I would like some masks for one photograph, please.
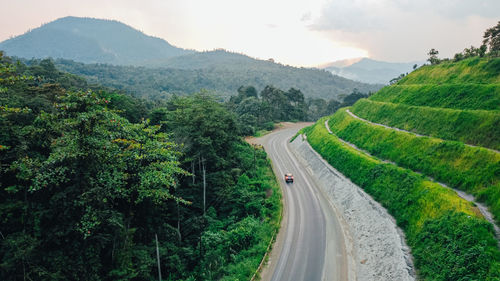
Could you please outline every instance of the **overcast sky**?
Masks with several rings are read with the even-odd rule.
[[[471,45],[480,46],[484,30],[495,25],[500,19],[500,0],[140,0],[42,0],[0,0],[0,41],[22,34],[29,29],[65,16],[82,16],[118,20],[144,32],[164,39],[176,46],[200,51],[221,48],[243,53],[261,59],[272,58],[281,63],[299,66],[314,66],[337,60],[364,56],[383,61],[404,62],[425,59],[429,48],[438,48],[442,57],[449,57]]]

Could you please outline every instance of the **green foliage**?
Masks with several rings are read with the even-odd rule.
[[[401,80],[397,85],[424,84],[434,84],[438,85],[445,84],[454,84],[458,85],[467,84],[496,84],[500,83],[500,74],[498,65],[500,60],[500,58],[483,58],[475,57],[457,62],[448,61],[440,64],[431,66],[427,65],[421,67],[413,72]]]
[[[412,249],[419,276],[422,280],[495,280],[500,277],[498,269],[500,265],[500,253],[497,247],[491,225],[478,216],[478,212],[471,204],[460,198],[452,191],[432,182],[428,181],[423,177],[409,170],[385,163],[366,155],[339,141],[334,135],[330,135],[323,126],[326,119],[321,119],[314,126],[307,129],[307,138],[312,147],[333,166],[370,194],[376,200],[382,204],[396,220],[399,226],[404,230],[408,243]]]
[[[334,75],[327,71],[310,68],[297,68],[254,59],[242,55],[220,50],[210,52],[198,53],[173,59],[150,68],[133,66],[117,66],[105,64],[86,64],[60,59],[55,61],[56,66],[62,70],[84,77],[91,83],[99,83],[106,86],[128,91],[138,97],[147,98],[151,100],[166,100],[172,95],[186,95],[198,92],[204,89],[221,96],[226,99],[234,95],[242,85],[253,85],[257,91],[261,91],[268,85],[273,85],[278,88],[283,89],[295,88],[301,90],[306,97],[330,99],[340,99],[340,94],[350,94],[355,88],[364,93],[373,92],[380,89],[380,85],[374,85],[357,82]]]
[[[500,218],[500,178],[500,154],[483,148],[466,146],[458,142],[440,140],[428,137],[420,137],[407,133],[385,128],[367,123],[350,116],[345,110],[340,110],[330,119],[329,124],[332,131],[341,138],[352,143],[378,157],[396,162],[400,166],[416,171],[420,171],[425,175],[430,176],[453,187],[464,190],[478,197],[489,205],[496,218]]]
[[[442,61],[436,56],[440,53],[438,51],[433,48],[428,52],[429,58],[426,60],[428,61],[433,65],[439,64]]]
[[[493,55],[498,56],[500,53],[500,21],[499,21],[496,26],[490,28],[486,30],[483,37],[484,39],[483,44],[488,46],[490,51],[490,54]]]
[[[350,110],[358,116],[376,123],[379,123],[413,132],[420,134],[443,139],[460,141],[466,143],[500,150],[500,113],[497,111],[473,110],[461,110],[441,108],[435,108],[423,106],[410,106],[403,104],[398,104],[383,102],[379,102],[368,99],[361,99]]]
[[[105,105],[108,101],[91,92],[79,92],[62,95],[59,102],[54,105],[53,113],[41,113],[25,130],[24,140],[26,147],[12,145],[19,155],[17,159],[8,164],[8,169],[2,170],[2,206],[12,206],[2,217],[2,232],[6,242],[2,244],[2,261],[18,248],[4,248],[21,233],[30,239],[31,244],[20,246],[32,248],[29,254],[12,261],[16,266],[3,268],[2,279],[21,277],[48,279],[54,280],[72,276],[86,276],[90,279],[97,279],[112,270],[117,270],[124,265],[130,273],[121,277],[128,278],[135,276],[141,262],[136,255],[131,255],[126,264],[120,262],[119,257],[129,252],[137,252],[141,248],[128,241],[134,236],[132,219],[143,219],[133,214],[143,208],[154,208],[170,199],[184,201],[172,195],[171,191],[178,175],[184,174],[178,163],[174,144],[168,141],[166,135],[146,123],[133,125],[125,119],[106,109]],[[100,252],[109,254],[114,247],[121,244],[123,248],[117,252],[117,259],[101,260]],[[21,216],[11,217],[17,211]],[[36,138],[46,138],[40,143]],[[18,267],[24,264],[23,270]]]
[[[494,84],[417,84],[402,83],[390,86],[382,89],[369,98],[374,101],[376,101],[406,104],[407,105],[436,107],[457,109],[480,110],[500,110],[500,84]],[[420,71],[423,67],[414,72]],[[406,77],[412,77],[413,74]]]
[[[141,101],[115,93],[86,91],[70,92],[68,88],[77,88],[82,79],[58,71],[49,60],[28,66],[20,64],[15,68],[8,62],[2,62],[10,72],[0,72],[7,78],[20,73],[35,73],[36,80],[10,79],[0,97],[0,276],[2,280],[34,279],[39,280],[77,280],[85,276],[85,280],[153,280],[157,274],[154,236],[158,236],[162,275],[169,280],[248,280],[255,271],[273,234],[279,227],[281,205],[279,188],[264,151],[250,146],[239,139],[235,116],[221,104],[202,93],[188,98],[175,98],[150,113],[151,121],[140,121],[147,109]],[[203,212],[202,181],[207,183],[207,211]]]
[[[414,243],[423,246],[415,248],[412,253],[416,261],[416,267],[420,269],[421,276],[429,276],[424,280],[477,280],[478,276],[482,276],[483,280],[495,280],[499,275],[498,252],[494,239],[483,239],[488,236],[492,226],[485,221],[475,219],[463,213],[449,212],[440,217],[426,221],[420,233],[416,235]],[[491,263],[489,266],[482,263],[492,259],[496,259],[497,263]],[[453,267],[442,267],[443,264],[453,264]]]

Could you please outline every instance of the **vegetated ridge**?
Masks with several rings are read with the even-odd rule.
[[[97,83],[105,86],[128,91],[138,96],[153,99],[165,99],[173,94],[180,95],[191,94],[205,89],[227,98],[234,94],[241,85],[254,85],[259,91],[270,85],[284,89],[294,88],[302,90],[307,97],[320,97],[329,100],[334,98],[340,101],[342,97],[356,90],[366,94],[380,89],[382,85],[373,85],[357,82],[332,74],[328,71],[310,68],[298,68],[275,63],[270,60],[258,60],[242,54],[229,52],[221,49],[204,52],[197,52],[174,47],[164,40],[149,36],[131,27],[117,21],[87,18],[65,17],[43,25],[24,34],[1,42],[0,49],[5,51],[7,55],[26,59],[25,63],[30,64],[27,60],[34,59],[54,58],[59,69],[84,77],[91,83]]]
[[[486,221],[474,205],[460,198],[453,190],[441,185],[437,181],[474,195],[476,200],[486,203],[498,223],[500,219],[500,153],[496,150],[499,146],[500,94],[500,59],[492,48],[490,53],[480,52],[467,58],[460,56],[454,60],[433,61],[433,65],[426,65],[409,74],[394,85],[385,87],[367,99],[358,100],[350,109],[353,113],[367,121],[353,117],[345,109],[340,109],[333,115],[320,120],[313,126],[304,130],[312,147],[320,153],[327,161],[374,197],[391,213],[405,233],[413,254],[418,275],[422,280],[495,280],[500,277],[500,253],[493,229],[493,225]],[[368,121],[413,132],[418,135],[373,124]],[[333,134],[329,134],[324,125],[326,119]],[[341,141],[346,141],[356,146],[358,150]]]
[[[64,17],[29,31],[22,35],[0,42],[0,50],[4,50],[8,55],[26,58],[64,58],[87,63],[105,63],[123,65],[137,65],[156,60],[192,53],[193,51],[175,47],[162,39],[146,35],[140,31],[117,21],[90,18]]]
[[[268,61],[257,60],[241,54],[232,53],[224,50],[216,50],[208,52],[199,53],[173,58],[165,62],[165,66],[155,68],[131,66],[115,66],[107,64],[86,64],[65,60],[56,60],[55,64],[62,70],[85,77],[89,82],[126,90],[138,96],[155,100],[167,98],[173,94],[180,95],[185,95],[205,89],[224,98],[234,95],[239,87],[243,85],[253,85],[259,92],[269,85],[285,89],[293,88],[300,89],[306,97],[342,100],[342,98],[356,90],[366,94],[377,91],[382,86],[357,82],[337,76],[323,70],[287,66]]]

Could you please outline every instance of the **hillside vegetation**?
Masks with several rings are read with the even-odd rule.
[[[267,60],[256,59],[248,56],[219,49],[211,51],[200,52],[174,47],[164,40],[147,35],[140,31],[118,21],[89,18],[65,17],[43,25],[16,37],[0,42],[0,49],[8,55],[24,59],[26,64],[31,64],[30,59],[40,60],[50,58],[57,61],[56,65],[61,70],[84,77],[88,82],[127,91],[137,96],[154,100],[164,100],[173,95],[185,95],[195,93],[205,89],[225,98],[235,94],[238,88],[243,85],[252,85],[260,91],[269,85],[283,89],[295,88],[303,90],[305,97],[342,100],[343,96],[358,91],[367,94],[380,89],[383,85],[375,85],[358,82],[334,75],[327,71],[311,68],[300,68],[274,63],[273,59]]]
[[[408,169],[401,168],[391,164],[387,164],[354,149],[338,140],[336,136],[329,134],[324,126],[325,119],[321,119],[314,125],[306,129],[307,140],[316,151],[322,155],[324,159],[371,195],[376,200],[382,204],[396,220],[398,225],[405,231],[407,242],[412,249],[412,253],[419,276],[422,280],[495,280],[500,277],[500,252],[493,234],[492,225],[485,221],[472,204],[458,197],[455,192],[445,188]]]
[[[89,63],[105,63],[125,65],[134,65],[143,64],[150,61],[188,54],[194,52],[173,46],[164,40],[147,35],[119,21],[90,18],[64,17],[31,30],[19,36],[0,42],[0,50],[6,51],[8,55],[26,58],[64,58]]]
[[[364,99],[358,101],[350,110],[358,116],[376,123],[380,123],[399,128],[416,133],[443,139],[460,141],[464,143],[500,150],[500,115],[497,111],[479,110],[460,110],[445,108],[437,108],[425,106],[410,106],[403,104],[399,104],[384,102],[378,102],[371,99]]]
[[[395,162],[400,166],[414,171],[418,171],[450,186],[466,191],[487,202],[496,218],[500,218],[500,154],[480,147],[471,147],[455,141],[446,141],[430,137],[421,137],[408,133],[373,125],[350,116],[344,108],[336,112],[329,121],[331,130],[342,139],[354,144],[358,147],[366,150],[377,157]]]
[[[498,223],[500,219],[500,153],[494,149],[499,149],[500,123],[500,58],[492,57],[474,57],[456,61],[443,61],[422,67],[402,79],[394,85],[386,87],[367,99],[358,100],[349,110],[365,120],[352,117],[345,107],[333,115],[319,121],[312,127],[304,130],[310,143],[327,161],[374,197],[394,216],[399,226],[404,230],[413,254],[418,275],[422,280],[498,280],[500,276],[500,253],[492,224],[484,219],[472,203],[465,202],[450,188],[440,185],[437,181],[474,195],[477,201],[485,202]],[[325,119],[334,134],[329,134],[324,125]],[[354,144],[359,150],[345,144],[341,140]],[[394,128],[389,128],[369,122],[382,124]]]
[[[418,69],[402,79],[395,85],[383,88],[370,98],[372,100],[385,102],[400,103],[409,105],[478,110],[500,110],[500,58],[493,58],[483,59],[475,57],[457,62],[444,62],[438,65],[424,66]]]
[[[167,280],[249,280],[259,265],[273,235],[279,227],[281,210],[280,191],[265,152],[242,142],[236,116],[222,104],[203,94],[175,98],[159,107],[96,85],[89,86],[83,78],[57,70],[49,59],[32,66],[16,64],[0,53],[0,280],[153,280],[158,276],[157,253],[159,254],[162,276]]]
[[[229,52],[222,50],[199,53],[172,59],[155,68],[130,66],[117,66],[106,64],[85,64],[67,60],[55,60],[56,66],[62,70],[84,77],[91,83],[99,83],[105,86],[126,90],[138,96],[154,100],[165,99],[174,94],[181,95],[186,95],[205,89],[225,98],[234,95],[239,87],[243,85],[253,85],[259,92],[269,85],[284,89],[295,88],[301,90],[306,97],[342,100],[343,96],[347,95],[356,90],[365,93],[374,92],[381,88],[381,85],[374,85],[357,82],[337,76],[323,70],[286,66],[268,61],[257,60],[244,55]]]

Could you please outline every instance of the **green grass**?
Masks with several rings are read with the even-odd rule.
[[[370,97],[370,100],[384,102],[399,103],[409,105],[458,109],[481,110],[500,110],[500,84],[435,84],[429,83],[427,84],[399,84],[385,87]]]
[[[368,99],[361,99],[352,106],[351,111],[359,117],[375,122],[402,129],[420,134],[443,139],[460,141],[469,144],[500,150],[500,111],[472,110],[462,110],[405,105],[392,103],[380,102]]]
[[[369,152],[374,156],[392,161],[403,167],[422,173],[448,185],[468,192],[474,195],[489,206],[496,219],[500,220],[500,154],[483,148],[466,146],[462,143],[453,141],[446,141],[429,137],[419,137],[409,133],[394,130],[375,125],[356,119],[348,114],[345,108],[340,110],[329,120],[330,129],[341,138]]]
[[[447,108],[459,109],[482,110],[500,110],[500,58],[471,58],[458,62],[444,62],[440,64],[430,66],[428,65],[421,67],[402,79],[395,85],[385,87],[369,98],[376,101],[407,104],[408,105]]]
[[[475,57],[456,62],[449,61],[436,65],[428,66],[423,66],[401,80],[398,84],[427,84],[431,83],[436,84],[460,84],[464,83],[485,84],[500,84],[500,58],[481,58]]]
[[[418,276],[421,280],[498,280],[500,276],[500,255],[491,225],[482,218],[470,203],[458,197],[454,192],[426,179],[413,171],[382,162],[358,151],[349,146],[344,144],[334,136],[329,134],[324,127],[324,117],[306,131],[309,143],[319,153],[333,166],[370,194],[373,198],[382,204],[396,220],[399,226],[403,229],[415,260]]]

